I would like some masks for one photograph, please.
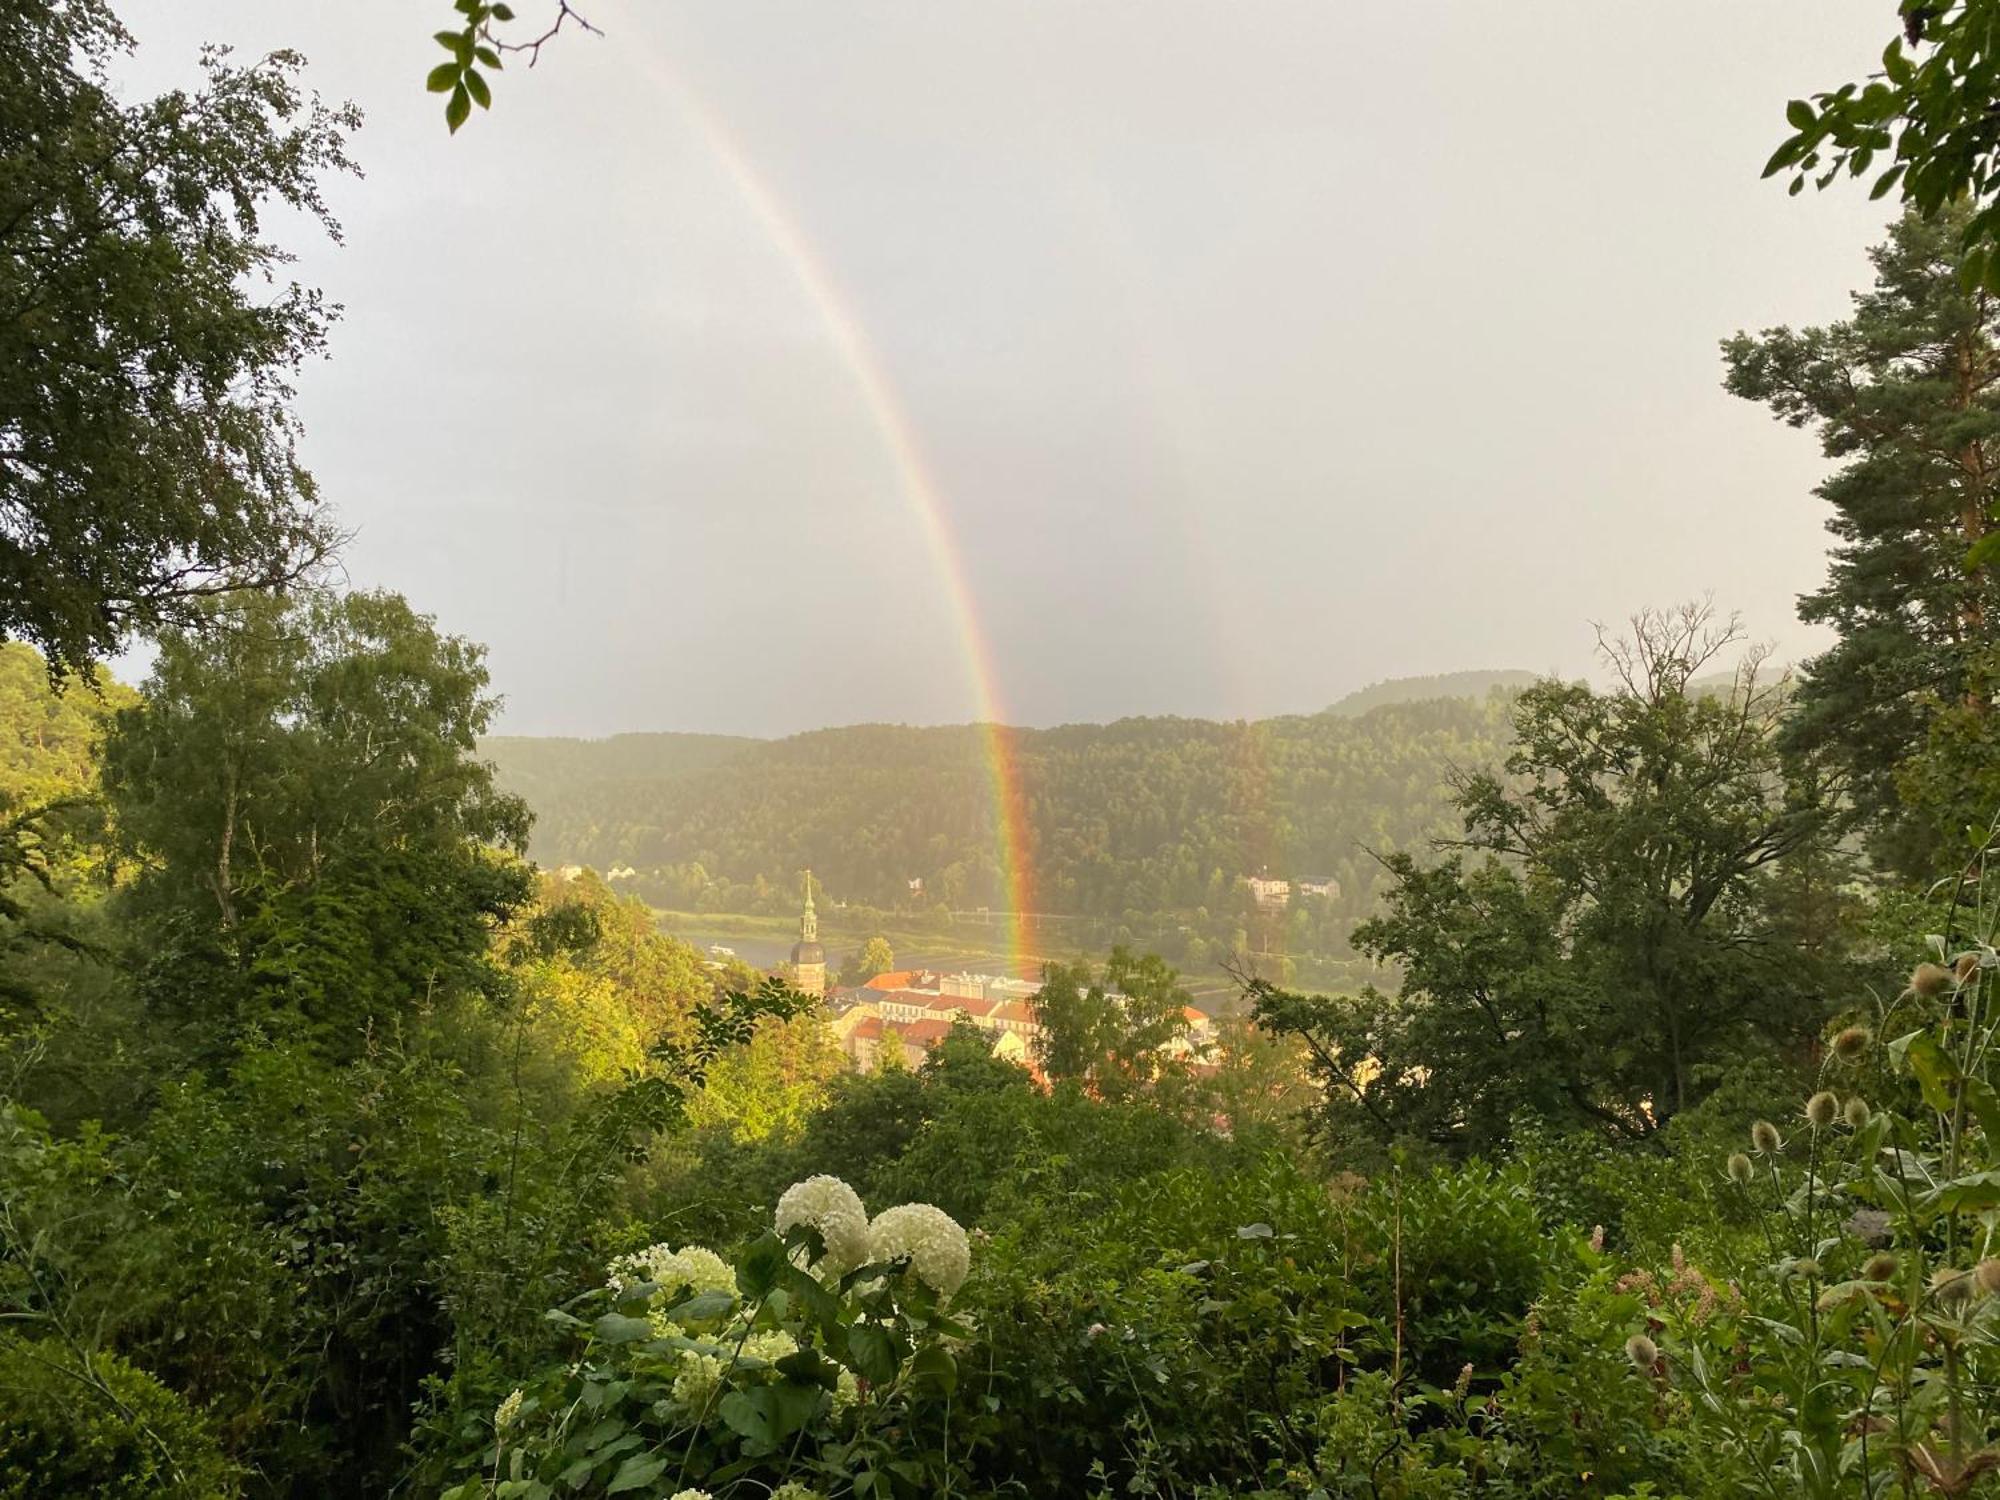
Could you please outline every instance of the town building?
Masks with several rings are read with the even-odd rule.
[[[1263,906],[1282,907],[1289,903],[1291,892],[1290,880],[1273,878],[1263,875],[1245,877],[1254,902]]]

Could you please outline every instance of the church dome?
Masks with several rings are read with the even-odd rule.
[[[825,964],[825,951],[819,943],[802,940],[794,945],[791,951],[791,960],[794,965]]]

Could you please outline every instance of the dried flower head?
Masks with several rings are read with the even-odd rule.
[[[1949,1306],[1959,1306],[1970,1300],[1975,1290],[1973,1273],[1960,1268],[1940,1267],[1930,1277],[1930,1289],[1940,1303]]]
[[[1780,1149],[1782,1142],[1777,1128],[1769,1122],[1759,1120],[1752,1125],[1750,1135],[1753,1150],[1761,1154],[1774,1154]]]
[[[1737,1151],[1728,1157],[1726,1167],[1727,1174],[1730,1180],[1738,1184],[1747,1186],[1753,1179],[1755,1169],[1749,1155]]]
[[[1474,1367],[1472,1363],[1468,1362],[1463,1365],[1454,1385],[1454,1398],[1462,1403],[1467,1398],[1474,1372]]]
[[[1862,1269],[1862,1278],[1877,1282],[1887,1282],[1895,1279],[1900,1263],[1895,1253],[1883,1251],[1869,1257]]]
[[[1981,1296],[1990,1297],[2000,1293],[2000,1258],[1989,1257],[1980,1261],[1974,1268],[1974,1279],[1976,1288]]]
[[[1838,1032],[1832,1040],[1831,1049],[1836,1058],[1845,1063],[1854,1063],[1864,1055],[1872,1039],[1870,1032],[1864,1026],[1850,1025]]]
[[[1839,1101],[1831,1091],[1822,1090],[1812,1095],[1805,1104],[1804,1115],[1814,1129],[1822,1129],[1831,1126],[1839,1116]]]
[[[1921,997],[1934,997],[1955,981],[1955,976],[1953,971],[1938,964],[1926,961],[1918,964],[1912,972],[1909,982],[1910,991]]]
[[[1887,1211],[1866,1207],[1857,1207],[1849,1215],[1843,1226],[1847,1233],[1866,1244],[1873,1246],[1886,1245],[1889,1238],[1891,1219]]]
[[[1817,1280],[1823,1276],[1823,1270],[1819,1261],[1811,1257],[1804,1257],[1793,1262],[1791,1268],[1793,1274],[1803,1279]]]
[[[1659,1358],[1659,1350],[1654,1340],[1641,1332],[1628,1338],[1625,1347],[1626,1354],[1636,1369],[1650,1374],[1656,1369]]]
[[[1961,987],[1970,982],[1975,978],[1981,965],[1981,956],[1977,951],[1969,950],[1957,956],[1953,962],[1953,971],[1956,982]]]
[[[1871,1117],[1871,1110],[1867,1102],[1858,1096],[1851,1096],[1843,1106],[1842,1117],[1849,1127],[1858,1130],[1867,1125]]]

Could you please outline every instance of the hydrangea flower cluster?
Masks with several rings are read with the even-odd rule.
[[[687,1350],[682,1353],[680,1366],[672,1386],[672,1396],[675,1403],[687,1412],[698,1414],[705,1412],[721,1389],[726,1363],[723,1357]]]
[[[782,1329],[753,1331],[744,1339],[739,1352],[740,1356],[760,1360],[768,1365],[798,1352],[799,1346],[794,1336]]]
[[[714,1251],[698,1245],[686,1245],[677,1251],[663,1242],[613,1260],[607,1269],[607,1280],[614,1293],[621,1296],[638,1283],[655,1283],[667,1296],[683,1291],[692,1296],[716,1291],[736,1295],[737,1285],[734,1269]]]
[[[870,1246],[869,1223],[863,1203],[854,1190],[838,1177],[824,1174],[812,1176],[785,1190],[776,1207],[775,1228],[781,1237],[802,1224],[818,1230],[827,1252],[822,1264],[830,1274],[838,1276],[866,1262]]]
[[[911,1272],[943,1297],[950,1297],[963,1284],[970,1267],[970,1247],[965,1231],[952,1217],[929,1203],[909,1203],[890,1208],[877,1215],[869,1227],[869,1259],[880,1261],[909,1258]]]

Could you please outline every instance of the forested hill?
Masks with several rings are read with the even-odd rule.
[[[1463,698],[1482,699],[1497,691],[1509,693],[1517,692],[1537,681],[1537,674],[1518,670],[1465,671],[1436,675],[1389,679],[1349,693],[1332,705],[1327,711],[1334,714],[1357,716],[1384,705],[1425,701],[1442,698]]]
[[[1245,874],[1337,879],[1342,893],[1324,914],[1368,911],[1379,869],[1369,854],[1416,846],[1446,826],[1447,773],[1495,761],[1505,736],[1505,694],[1387,704],[1356,716],[1342,710],[1245,724],[1163,717],[1009,732],[1029,826],[1036,907],[1049,912],[1110,917],[1173,912],[1219,916],[1242,905]],[[679,909],[791,910],[797,870],[810,866],[831,899],[887,908],[1005,905],[998,866],[987,736],[975,726],[929,728],[871,725],[818,731],[771,742],[674,735],[629,735],[598,742],[497,738],[484,742],[504,785],[525,795],[537,814],[533,851],[543,863],[632,869],[633,889]]]

